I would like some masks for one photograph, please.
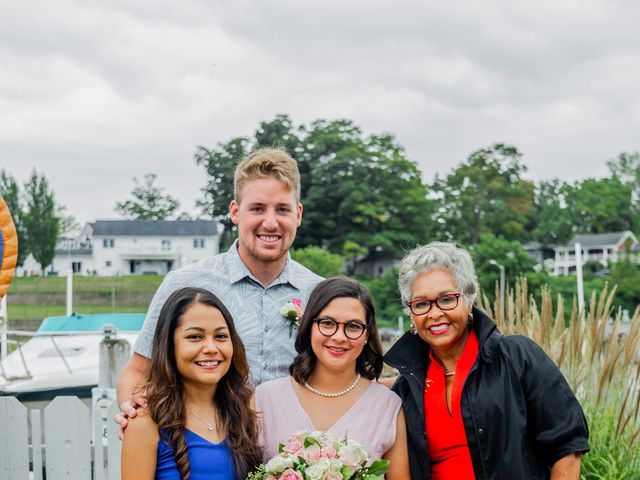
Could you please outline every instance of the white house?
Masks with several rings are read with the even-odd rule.
[[[555,254],[553,275],[568,275],[576,270],[575,249],[575,243],[580,243],[581,247],[582,264],[589,262],[599,262],[603,267],[607,267],[610,262],[616,262],[621,253],[629,249],[632,260],[639,264],[640,260],[640,244],[634,234],[630,231],[596,234],[587,234],[577,235],[565,245],[555,247]]]
[[[54,260],[49,270],[63,275],[70,269],[76,274],[86,275],[90,274],[105,275],[165,274],[169,271],[218,253],[218,243],[217,222],[205,220],[172,220],[162,221],[140,220],[98,220],[93,223],[87,223],[76,238],[60,238],[57,245]],[[27,259],[24,268],[25,272],[38,272],[37,268]]]

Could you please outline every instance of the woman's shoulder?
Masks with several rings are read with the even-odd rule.
[[[254,397],[255,405],[258,410],[264,410],[267,404],[277,401],[281,403],[284,393],[288,387],[287,383],[291,381],[289,376],[262,383],[256,387]]]
[[[136,416],[130,419],[127,428],[126,432],[132,427],[135,429],[158,430],[157,424],[154,421],[149,411],[141,408],[137,412]]]
[[[148,410],[140,409],[135,417],[129,419],[124,435],[126,440],[129,439],[137,442],[140,441],[147,441],[157,442],[159,433],[157,424],[154,422]]]
[[[546,356],[546,355],[542,348],[533,340],[526,336],[513,334],[515,335],[502,335],[500,341],[500,351],[504,354],[511,356],[529,358],[534,358],[541,355]]]
[[[506,335],[501,338],[499,352],[512,366],[515,366],[523,371],[538,372],[554,372],[558,369],[555,363],[547,353],[535,341],[528,337],[523,335]]]
[[[393,391],[389,388],[383,384],[379,383],[373,380],[369,388],[371,397],[376,401],[383,401],[387,403],[393,407],[401,405],[401,400],[399,396]]]
[[[279,391],[286,383],[291,381],[289,376],[285,376],[287,377],[283,377],[265,382],[262,383],[255,388],[256,395],[267,392],[275,391]]]

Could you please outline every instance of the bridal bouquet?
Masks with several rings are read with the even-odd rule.
[[[278,453],[265,464],[260,465],[257,470],[248,476],[246,480],[383,480],[389,465],[389,460],[376,460],[370,466],[366,466],[369,456],[359,443],[346,437],[337,440],[324,432],[312,432],[304,431],[290,437],[286,445],[280,444]]]

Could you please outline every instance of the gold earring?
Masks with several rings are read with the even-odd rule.
[[[468,317],[468,325],[472,325],[473,323],[473,313],[471,312]]]

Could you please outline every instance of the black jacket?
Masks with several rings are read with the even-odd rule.
[[[582,409],[557,366],[535,342],[524,336],[503,336],[489,317],[474,306],[473,313],[473,328],[479,340],[478,356],[464,384],[461,399],[461,410],[476,480],[537,479],[549,479],[551,466],[567,454],[588,451],[588,428]],[[402,398],[407,427],[409,455],[412,480],[430,479],[430,465],[424,426],[424,385],[429,362],[429,345],[418,336],[407,333],[396,342],[385,356],[385,362],[398,370],[400,375],[392,389]]]

